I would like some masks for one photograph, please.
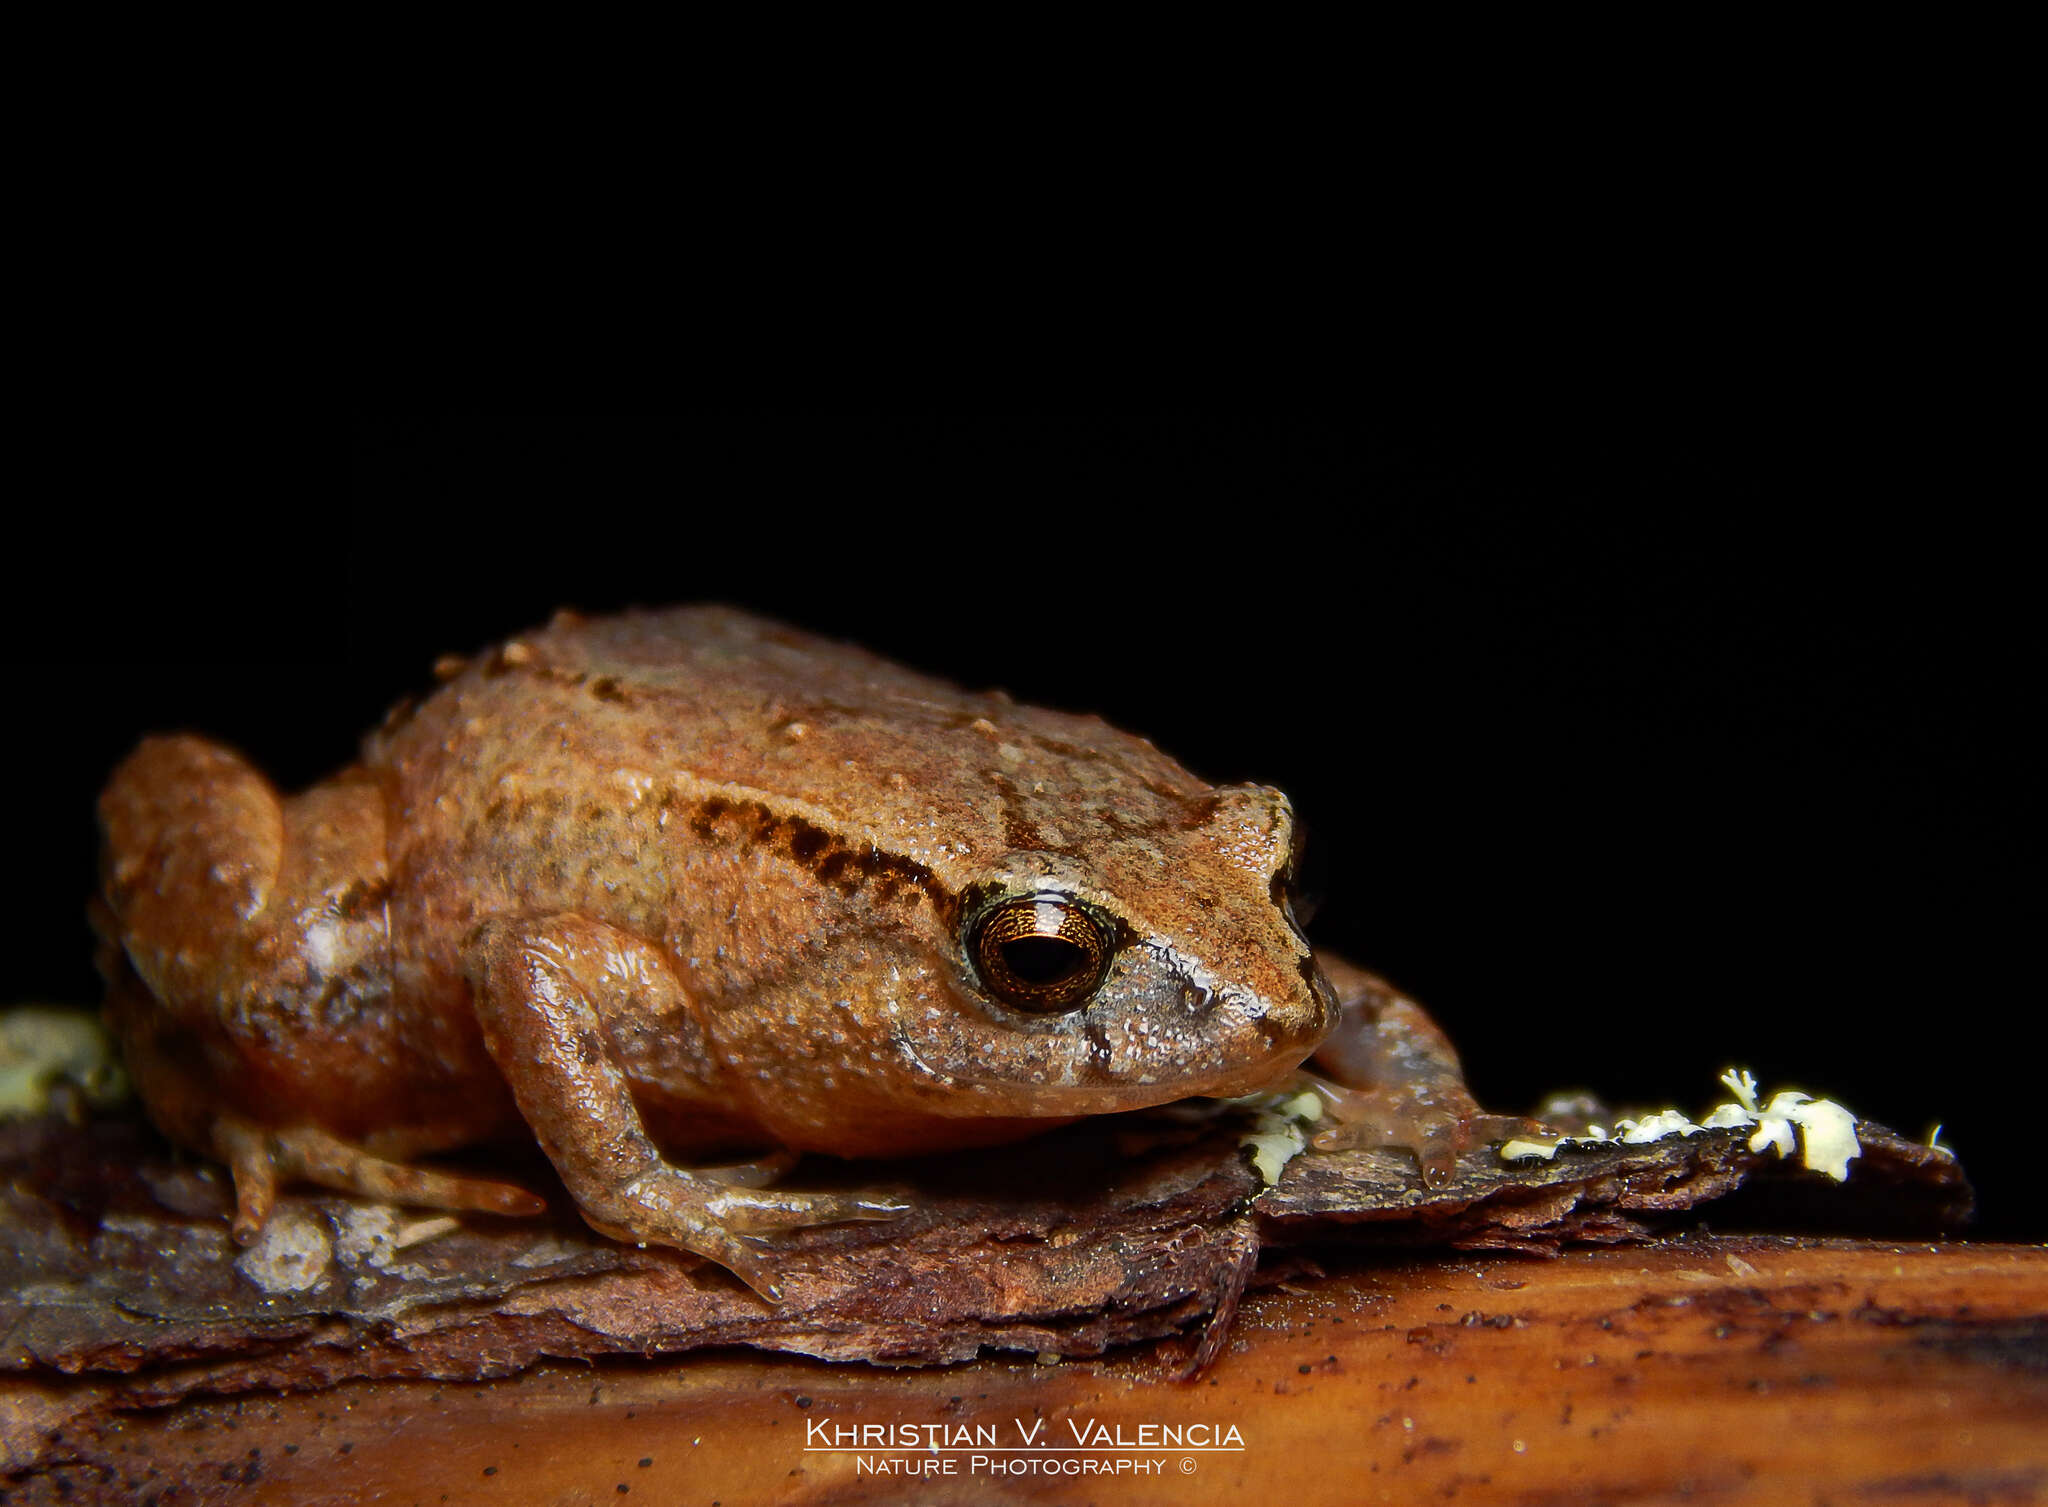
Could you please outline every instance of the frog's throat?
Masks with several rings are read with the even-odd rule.
[[[972,1114],[1003,1113],[1037,1118],[1087,1116],[1141,1109],[1197,1097],[1232,1097],[1269,1090],[1284,1081],[1300,1067],[1312,1048],[1304,1048],[1300,1053],[1284,1052],[1257,1065],[1228,1072],[1141,1080],[1070,1083],[1037,1083],[954,1076],[957,1081],[990,1091],[985,1096],[977,1095],[961,1108]]]

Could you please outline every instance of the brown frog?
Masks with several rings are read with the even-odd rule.
[[[148,1110],[166,1134],[232,1167],[239,1241],[257,1237],[281,1181],[302,1180],[400,1202],[521,1215],[542,1208],[524,1189],[417,1165],[430,1154],[521,1135],[537,1138],[586,1220],[606,1235],[697,1251],[775,1297],[773,1231],[902,1212],[894,1199],[772,1187],[797,1152],[876,1157],[992,1145],[1090,1115],[1275,1085],[1316,1053],[1339,1124],[1318,1142],[1406,1145],[1435,1183],[1469,1139],[1505,1129],[1471,1102],[1448,1045],[1417,1007],[1359,969],[1311,951],[1290,910],[1298,831],[1286,796],[1265,786],[1210,787],[1144,741],[1098,721],[965,692],[862,651],[711,606],[554,622],[468,662],[444,661],[441,689],[370,736],[356,765],[287,800],[238,755],[195,736],[151,737],[116,771],[101,800],[104,893],[94,909],[113,1022]],[[765,1152],[760,1163],[705,1169],[704,1158]]]

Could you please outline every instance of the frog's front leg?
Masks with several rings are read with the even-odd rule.
[[[794,1193],[756,1186],[781,1168],[774,1160],[746,1168],[686,1170],[668,1163],[648,1132],[624,1065],[649,1021],[698,1039],[680,1054],[710,1074],[709,1051],[673,971],[658,950],[635,936],[577,914],[540,918],[492,918],[479,927],[465,946],[465,965],[486,1044],[544,1152],[552,1161],[588,1224],[614,1239],[674,1246],[703,1256],[729,1269],[770,1301],[780,1301],[780,1288],[765,1261],[774,1249],[757,1238],[764,1233],[844,1220],[893,1218],[908,1207],[892,1199],[851,1194]]]
[[[1380,977],[1331,954],[1318,951],[1317,962],[1340,998],[1340,1021],[1311,1061],[1328,1079],[1310,1076],[1334,1123],[1313,1137],[1318,1150],[1387,1146],[1413,1151],[1426,1187],[1441,1187],[1451,1178],[1458,1154],[1474,1142],[1526,1133],[1542,1133],[1545,1128],[1523,1118],[1483,1113],[1466,1086],[1454,1048],[1422,1008]]]

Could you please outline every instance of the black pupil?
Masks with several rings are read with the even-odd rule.
[[[1059,983],[1070,977],[1084,961],[1082,948],[1061,938],[1036,937],[1011,940],[1000,945],[1003,962],[1013,977],[1026,984],[1041,987]]]

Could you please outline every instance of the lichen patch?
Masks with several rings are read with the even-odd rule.
[[[324,1224],[295,1207],[283,1207],[273,1213],[256,1242],[234,1262],[237,1271],[268,1294],[303,1292],[319,1285],[329,1272],[333,1247]]]
[[[1560,1149],[1647,1144],[1672,1135],[1692,1136],[1711,1130],[1756,1127],[1747,1145],[1754,1154],[1773,1148],[1781,1158],[1800,1150],[1803,1165],[1839,1182],[1847,1179],[1849,1162],[1861,1154],[1853,1114],[1839,1104],[1794,1090],[1779,1091],[1767,1104],[1760,1104],[1757,1081],[1746,1069],[1729,1068],[1719,1079],[1733,1097],[1715,1106],[1697,1123],[1675,1109],[1666,1109],[1642,1120],[1620,1119],[1610,1133],[1604,1126],[1591,1126],[1585,1134],[1552,1140],[1517,1138],[1504,1142],[1498,1150],[1502,1160],[1554,1159]]]

